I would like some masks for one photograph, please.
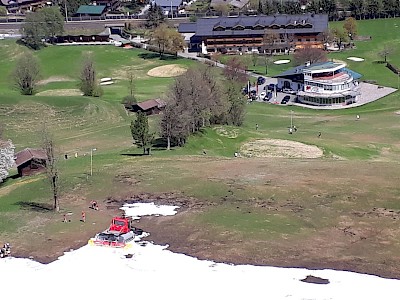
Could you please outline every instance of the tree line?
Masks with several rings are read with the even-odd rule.
[[[296,1],[261,0],[259,0],[257,9],[258,13],[267,15],[282,14],[301,14],[305,12],[319,14],[323,13],[328,15],[331,21],[342,19],[346,16],[344,12],[349,12],[351,17],[358,19],[371,19],[387,17],[395,17],[400,15],[400,2],[395,0],[350,0],[346,1],[326,0]]]

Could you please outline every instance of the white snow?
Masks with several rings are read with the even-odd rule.
[[[284,268],[246,265],[233,265],[201,260],[167,250],[167,246],[156,245],[146,242],[132,242],[130,249],[117,249],[104,247],[88,246],[66,253],[55,262],[44,265],[28,259],[7,258],[0,259],[1,283],[1,296],[5,299],[115,299],[119,298],[134,299],[202,299],[267,299],[276,300],[283,299],[334,300],[358,299],[362,300],[377,299],[400,299],[397,294],[400,287],[400,281],[349,272],[328,270],[310,270],[298,268]],[[126,214],[135,217],[142,215],[171,215],[176,213],[176,207],[166,206],[157,206],[153,204],[132,204],[124,207]],[[331,280],[329,284],[320,285],[301,282],[308,274]],[[125,254],[133,254],[132,258],[126,258]]]
[[[290,62],[290,60],[278,60],[273,63],[275,64],[286,64]]]
[[[354,57],[349,57],[346,59],[351,60],[357,62],[365,61],[364,60],[364,58]]]

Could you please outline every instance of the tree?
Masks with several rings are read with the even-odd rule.
[[[8,172],[15,164],[15,157],[14,152],[15,148],[11,140],[5,141],[0,140],[0,183],[4,181],[3,180],[7,178],[9,174]]]
[[[334,28],[332,32],[334,37],[334,39],[338,45],[339,49],[343,48],[342,47],[342,43],[348,41],[348,36],[345,31],[338,28]]]
[[[357,32],[357,24],[355,19],[351,17],[350,17],[346,19],[343,25],[344,30],[346,31],[351,40],[353,40],[355,36],[356,38]]]
[[[58,212],[60,208],[59,203],[59,194],[60,192],[59,179],[58,160],[56,155],[55,142],[53,137],[48,131],[45,126],[42,132],[42,147],[46,154],[46,163],[45,165],[46,169],[46,173],[50,186],[52,194],[53,204],[53,210]]]
[[[102,91],[100,87],[98,86],[96,76],[96,71],[95,67],[94,62],[91,56],[86,54],[83,59],[81,71],[80,76],[80,82],[79,86],[81,91],[82,91],[84,96],[90,96],[97,97],[101,96]]]
[[[224,69],[223,68],[223,73],[226,79],[237,82],[242,84],[243,83],[247,82],[248,78],[248,76],[246,73],[246,67],[242,61],[240,61],[237,57],[233,57],[229,59],[228,60]]]
[[[26,15],[24,24],[21,27],[22,35],[22,39],[27,46],[35,50],[40,49],[43,45],[43,40],[45,35],[42,17],[42,15],[38,13],[33,13],[31,12]]]
[[[245,115],[246,100],[241,93],[241,85],[234,81],[228,80],[226,87],[226,97],[229,103],[229,108],[227,113],[228,117],[228,124],[237,126],[241,126],[243,123]]]
[[[47,7],[34,12],[28,13],[26,16],[25,21],[21,28],[22,32],[22,38],[26,45],[31,48],[36,50],[41,48],[44,44],[44,40],[48,38],[52,39],[57,35],[62,34],[64,30],[64,20],[62,15],[57,7]]]
[[[272,55],[273,47],[276,42],[279,38],[279,34],[277,33],[273,30],[267,29],[264,33],[262,42],[264,50],[264,51],[268,49],[269,50],[271,55]]]
[[[46,7],[42,9],[37,13],[41,14],[41,20],[43,23],[44,36],[53,40],[57,35],[61,35],[64,31],[64,18],[61,13],[58,7]]]
[[[258,14],[263,14],[264,13],[263,9],[263,5],[261,0],[259,0],[258,3],[258,9],[257,10]]]
[[[297,50],[294,54],[294,59],[297,65],[299,65],[303,64],[307,62],[311,63],[322,62],[327,60],[326,52],[323,50],[318,48],[314,48],[309,46],[305,46],[307,47]]]
[[[176,31],[176,30],[168,28],[167,24],[162,24],[153,31],[151,39],[151,43],[157,46],[160,54],[160,59],[162,59],[165,52],[167,51],[177,54],[178,51],[183,51],[185,44],[185,42],[181,34]]]
[[[384,44],[384,46],[382,50],[378,52],[378,55],[383,58],[385,63],[387,62],[387,57],[389,56],[395,51],[396,47],[390,44]]]
[[[160,24],[164,23],[165,16],[161,8],[155,4],[153,5],[151,2],[149,9],[148,9],[146,25],[147,28],[155,28],[159,26],[160,26]]]
[[[137,102],[136,98],[134,94],[135,86],[135,75],[132,67],[129,67],[126,73],[127,78],[128,82],[128,95],[124,97],[122,102],[125,106],[126,107],[133,107],[131,106],[137,103]]]
[[[30,52],[26,52],[18,59],[14,70],[12,75],[15,87],[19,90],[22,95],[31,95],[35,94],[35,90],[40,74],[40,68],[39,63],[36,57],[31,54]]]
[[[66,15],[65,8],[66,6],[67,10],[67,14],[69,18],[69,16],[74,16],[81,5],[87,5],[91,3],[91,0],[54,0],[52,1],[54,5],[58,5],[61,13],[64,17]]]
[[[258,60],[259,57],[257,53],[253,52],[251,56],[252,63],[253,67],[257,66]]]
[[[187,130],[185,130],[186,124],[186,119],[185,113],[180,110],[181,108],[177,102],[172,100],[166,104],[160,123],[161,136],[167,140],[167,150],[170,150],[172,143],[179,144],[180,140],[186,139],[187,134]]]
[[[148,118],[146,114],[142,112],[138,112],[136,116],[136,119],[131,121],[131,125],[130,126],[132,137],[135,143],[139,146],[143,148],[143,154],[145,154],[147,148],[147,152],[149,155],[150,151],[150,145],[154,138],[153,134],[149,133],[149,129]]]
[[[214,10],[218,13],[223,16],[227,16],[228,15],[230,10],[229,6],[225,3],[219,3],[215,5],[214,6]]]
[[[6,16],[8,12],[7,11],[6,7],[2,6],[0,6],[0,16]]]

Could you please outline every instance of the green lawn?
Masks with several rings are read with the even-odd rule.
[[[376,206],[398,209],[398,163],[400,155],[399,104],[398,92],[365,106],[345,110],[323,111],[258,103],[247,104],[245,123],[239,128],[222,125],[207,128],[190,137],[185,147],[166,151],[162,145],[154,148],[151,156],[140,156],[142,150],[133,147],[129,127],[132,116],[126,112],[120,103],[127,93],[126,70],[131,65],[136,71],[135,93],[140,101],[163,96],[174,79],[147,76],[148,70],[161,65],[176,64],[186,67],[195,66],[197,62],[181,59],[161,60],[142,50],[127,50],[110,46],[49,47],[34,53],[42,63],[42,79],[50,81],[39,86],[39,92],[54,91],[53,96],[21,96],[12,88],[9,76],[19,55],[28,50],[10,41],[0,41],[0,61],[3,76],[0,76],[0,121],[5,127],[4,136],[13,140],[17,151],[27,147],[40,146],[40,133],[44,120],[55,136],[59,152],[62,183],[62,207],[64,211],[72,208],[80,201],[93,198],[104,199],[110,196],[123,195],[125,191],[160,193],[167,192],[181,192],[185,195],[195,197],[209,204],[204,215],[188,216],[186,222],[212,228],[220,234],[229,229],[248,239],[278,239],[282,236],[292,236],[296,239],[305,234],[312,235],[316,228],[326,228],[339,225],[342,213],[351,219],[353,209],[369,209]],[[363,74],[363,79],[376,80],[379,84],[396,87],[398,78],[383,65],[375,63],[379,59],[376,54],[385,42],[398,42],[399,34],[394,28],[399,19],[359,21],[359,34],[373,36],[371,41],[355,42],[357,49],[333,54],[329,57],[346,61],[351,69]],[[39,213],[24,210],[23,202],[52,203],[45,176],[40,175],[29,178],[11,179],[0,187],[0,238],[5,232],[15,233]],[[259,160],[233,160],[233,154],[247,141],[266,138],[292,140],[320,147],[324,152],[324,158],[316,160],[287,160],[283,159]],[[116,80],[114,85],[104,87],[104,96],[96,98],[63,95],[58,91],[76,89],[82,55],[89,51],[95,60],[99,77],[111,77]],[[255,200],[269,200],[278,208],[286,207],[288,198],[303,207],[302,215],[283,209],[276,213],[255,206]],[[129,175],[138,183],[127,186],[118,180],[118,175]],[[276,74],[291,66],[270,64],[269,75]],[[298,130],[296,134],[288,135],[291,113]],[[158,115],[150,118],[151,129],[157,133]],[[91,148],[97,148],[93,156],[93,176],[89,177]],[[400,59],[397,52],[388,58],[392,63],[400,65]],[[350,56],[365,57],[365,62],[352,62],[346,59]],[[258,72],[264,72],[265,66],[257,66]],[[62,160],[63,154],[68,154],[72,159]],[[273,59],[292,59],[285,56],[278,56]],[[354,117],[358,114],[362,117],[358,122]],[[322,132],[322,138],[317,137],[317,132]],[[342,26],[339,22],[330,26]],[[255,131],[255,124],[259,124],[259,129]]]

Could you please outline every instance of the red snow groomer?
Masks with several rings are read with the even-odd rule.
[[[140,229],[136,228],[132,226],[132,220],[128,218],[124,217],[113,217],[110,227],[106,230],[100,233],[96,234],[95,238],[91,239],[88,244],[92,244],[100,246],[107,246],[111,247],[122,248],[126,247],[128,242],[132,240],[136,235],[140,235],[144,232]]]

